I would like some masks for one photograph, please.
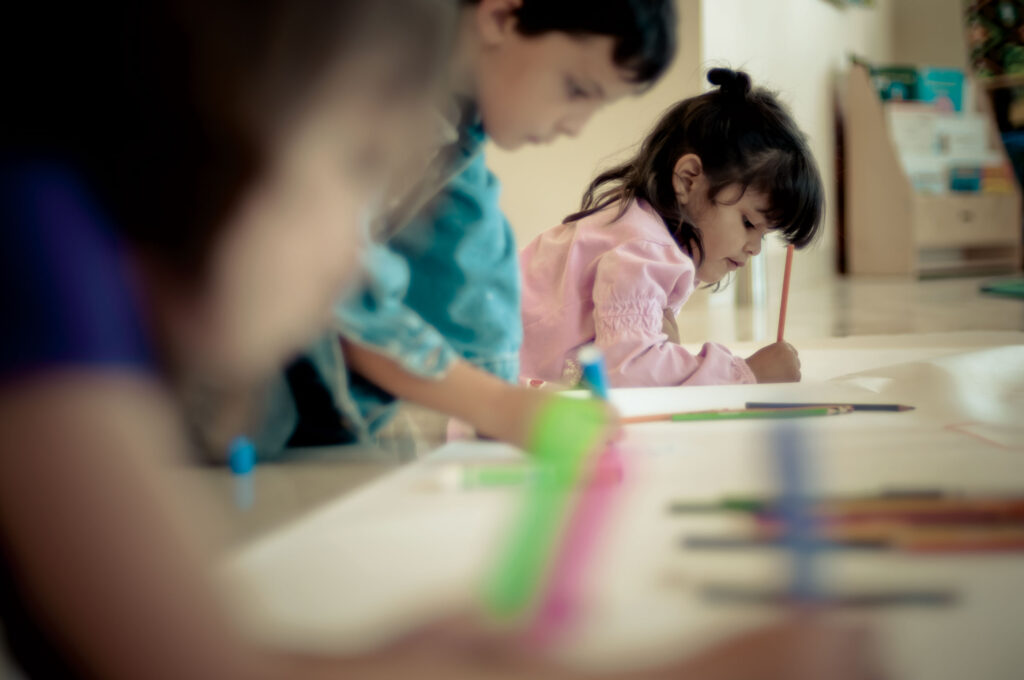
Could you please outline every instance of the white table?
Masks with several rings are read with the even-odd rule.
[[[515,450],[496,444],[473,442],[450,445],[242,549],[227,562],[223,575],[238,594],[239,616],[260,636],[307,648],[350,649],[372,644],[438,613],[469,604],[515,511],[517,495],[509,490],[445,491],[436,486],[438,466],[454,460],[519,456]],[[885,488],[938,488],[967,491],[1024,491],[1024,334],[1002,333],[827,341],[802,351],[808,382],[799,384],[628,390],[614,391],[613,398],[624,414],[738,407],[745,401],[881,401],[917,405],[912,413],[862,413],[800,422],[812,450],[820,488],[824,493],[873,492]],[[782,585],[787,574],[785,555],[769,551],[696,551],[679,548],[679,539],[690,532],[736,531],[738,519],[726,516],[673,516],[665,511],[671,500],[714,499],[723,494],[769,494],[773,487],[765,457],[775,424],[765,421],[661,423],[630,426],[627,433],[628,475],[598,557],[586,580],[588,618],[565,651],[567,661],[584,666],[627,666],[678,653],[776,616],[771,607],[711,604],[697,595],[696,587],[709,580]],[[823,556],[821,569],[832,586],[941,587],[955,589],[960,599],[954,607],[888,609],[870,614],[893,677],[917,680],[1020,679],[1024,669],[1024,554],[916,558],[898,553],[840,553]],[[946,426],[974,422],[966,433]]]

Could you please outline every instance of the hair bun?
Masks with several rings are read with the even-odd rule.
[[[751,90],[751,80],[748,74],[742,71],[737,71],[725,68],[714,68],[709,71],[707,75],[707,80],[712,84],[718,86],[720,90],[724,95],[740,99],[744,99]]]

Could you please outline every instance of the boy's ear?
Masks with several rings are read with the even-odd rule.
[[[683,155],[676,163],[673,173],[673,188],[681,204],[687,204],[693,196],[696,183],[703,174],[702,162],[698,156],[692,153]]]
[[[503,42],[511,32],[515,31],[517,26],[517,20],[515,13],[522,5],[522,0],[482,0],[472,9],[475,13],[475,22],[481,43],[485,46],[495,46]]]

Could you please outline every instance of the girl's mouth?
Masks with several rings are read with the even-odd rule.
[[[740,262],[731,258],[726,258],[727,262],[728,262],[731,269],[737,269],[743,266]]]

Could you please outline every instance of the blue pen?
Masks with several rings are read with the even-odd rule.
[[[822,596],[815,562],[820,543],[817,534],[813,512],[813,502],[809,489],[807,456],[803,440],[797,427],[784,426],[777,429],[774,452],[775,463],[781,488],[778,504],[779,517],[784,526],[782,541],[790,552],[792,569],[790,591],[791,596],[795,601],[807,603],[820,600]]]
[[[577,356],[582,369],[582,379],[589,387],[595,397],[604,401],[609,400],[609,392],[607,376],[603,355],[599,348],[591,344],[580,349]]]
[[[240,436],[233,439],[229,447],[229,466],[235,478],[235,498],[236,506],[242,510],[248,510],[254,503],[253,473],[256,457],[255,446],[248,438]]]

